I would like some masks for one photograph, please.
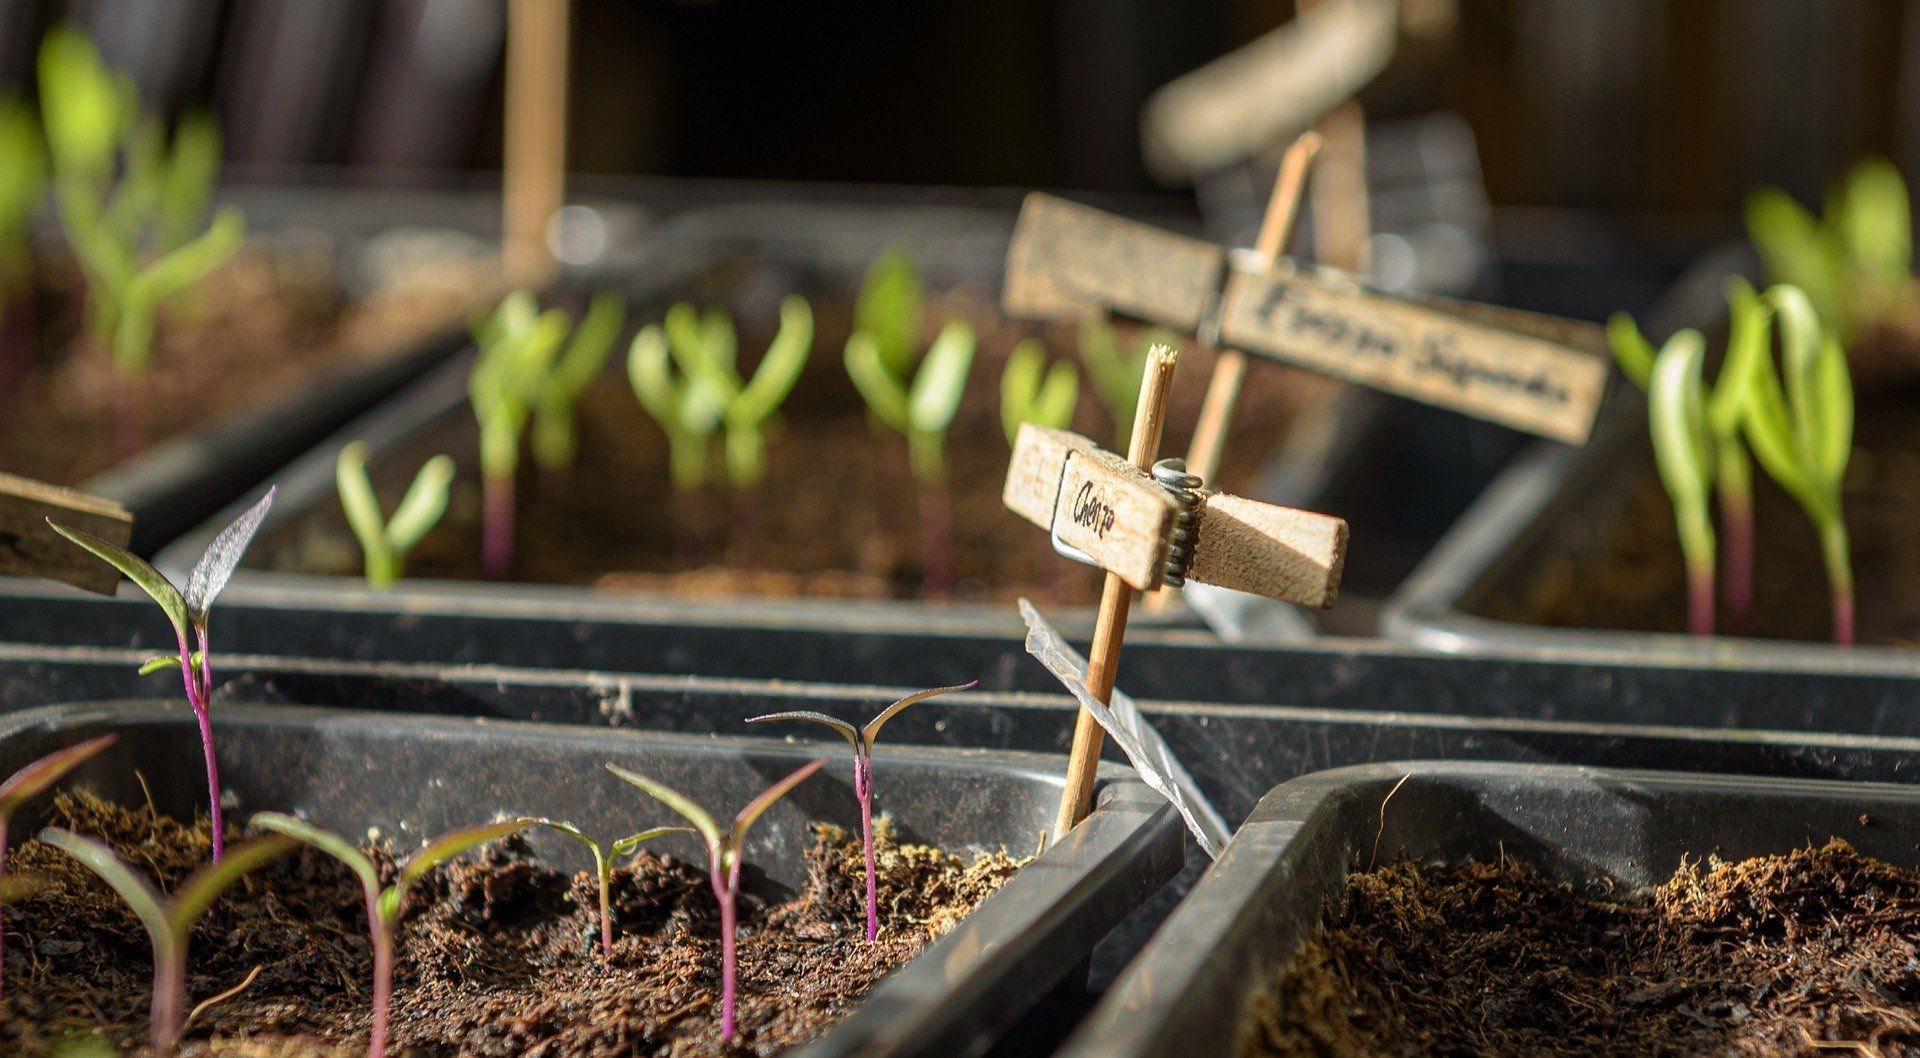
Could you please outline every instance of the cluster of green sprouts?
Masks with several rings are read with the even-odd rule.
[[[1831,592],[1833,639],[1841,646],[1853,644],[1855,597],[1841,486],[1852,445],[1853,395],[1847,360],[1838,338],[1822,325],[1816,306],[1803,290],[1782,284],[1758,294],[1742,281],[1729,289],[1730,318],[1726,356],[1711,388],[1705,382],[1706,342],[1696,330],[1680,330],[1656,351],[1629,320],[1617,316],[1608,327],[1614,354],[1628,376],[1647,389],[1650,433],[1661,478],[1672,502],[1688,578],[1688,631],[1705,637],[1715,631],[1715,587],[1721,555],[1709,507],[1718,494],[1726,543],[1726,593],[1736,629],[1752,603],[1752,458],[1801,506],[1818,534]],[[1773,350],[1778,336],[1779,367]]]
[[[1824,327],[1845,346],[1881,327],[1912,328],[1920,311],[1920,289],[1913,274],[1911,216],[1908,192],[1898,170],[1885,159],[1872,159],[1858,164],[1828,192],[1822,216],[1816,217],[1781,190],[1770,188],[1752,194],[1746,206],[1747,228],[1769,274],[1776,281],[1797,287],[1808,297]]]

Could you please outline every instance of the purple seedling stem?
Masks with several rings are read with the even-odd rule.
[[[737,902],[746,836],[751,824],[777,801],[828,763],[825,757],[806,764],[753,798],[736,816],[730,828],[723,830],[714,818],[688,797],[646,776],[609,764],[607,769],[617,777],[648,794],[688,820],[703,839],[709,852],[710,885],[719,907],[722,948],[722,1039],[728,1042],[736,1041],[737,965],[736,944]]]
[[[6,877],[8,826],[17,810],[56,784],[76,767],[95,756],[118,740],[118,734],[107,734],[49,754],[20,769],[0,785],[0,880]],[[0,979],[4,969],[4,916],[0,914]]]
[[[880,730],[887,721],[910,706],[938,695],[976,687],[978,680],[964,684],[921,691],[894,702],[861,728],[823,713],[812,711],[790,711],[747,718],[748,723],[796,720],[824,725],[842,735],[853,748],[853,786],[860,808],[865,869],[867,939],[870,943],[878,937],[877,860],[872,826],[874,785],[873,766],[873,748]]]

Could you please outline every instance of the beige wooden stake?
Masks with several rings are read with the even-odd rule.
[[[548,243],[549,226],[564,201],[570,0],[510,0],[506,80],[503,214],[505,272],[509,282],[518,287],[542,287],[553,279],[557,268]]]
[[[1369,192],[1366,178],[1365,115],[1360,103],[1350,100],[1327,114],[1314,127],[1325,139],[1327,149],[1316,171],[1311,200],[1318,261],[1353,273],[1369,273],[1368,242],[1371,231]]]
[[[1227,433],[1247,369],[1247,355],[1237,349],[1220,349],[1187,456],[1188,471],[1210,482],[1218,471]],[[1306,174],[1324,143],[1321,135],[1310,131],[1297,138],[1285,152],[1254,248],[1254,266],[1263,271],[1270,268],[1288,243],[1304,189]],[[1157,613],[1170,605],[1176,590],[1170,587],[1161,587],[1149,598],[1149,608]]]
[[[114,595],[122,574],[54,531],[47,523],[50,518],[71,529],[80,530],[124,548],[130,540],[133,517],[118,504],[81,493],[0,472],[0,573],[36,576],[61,581],[95,593]]]
[[[1111,699],[1133,591],[1121,576],[1111,572],[1106,574],[1089,655],[1086,688],[1101,703]],[[1143,471],[1149,470],[1157,455],[1177,354],[1166,346],[1155,346],[1149,355],[1137,405],[1128,455],[1129,463]],[[1090,810],[1093,789],[1105,733],[1093,716],[1082,708],[1077,717],[1065,784],[1054,829],[1055,842],[1064,837]]]

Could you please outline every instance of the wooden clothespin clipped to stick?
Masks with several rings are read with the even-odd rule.
[[[542,288],[554,278],[557,267],[549,243],[549,230],[564,200],[570,0],[510,0],[508,21],[503,190],[503,262],[507,281],[519,288]]]
[[[0,574],[30,575],[60,581],[97,594],[114,595],[122,575],[114,568],[99,561],[55,532],[48,524],[49,518],[124,548],[130,541],[134,521],[130,513],[116,503],[67,489],[0,472]]]
[[[1176,353],[1159,345],[1149,355],[1126,460],[1077,434],[1026,424],[1018,435],[1003,494],[1005,506],[1051,534],[1057,550],[1107,571],[1087,665],[1085,689],[1100,702],[1110,701],[1133,592],[1191,579],[1313,606],[1330,606],[1335,599],[1348,536],[1344,520],[1208,492],[1174,459],[1155,466]],[[1088,812],[1103,736],[1101,725],[1083,709],[1076,723],[1067,779],[1054,832],[1057,841]]]

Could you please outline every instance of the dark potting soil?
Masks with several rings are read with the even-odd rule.
[[[1490,1056],[1813,1055],[1920,1055],[1920,873],[1871,860],[1835,839],[1823,847],[1735,862],[1687,863],[1652,893],[1628,895],[1597,887],[1576,888],[1509,861],[1427,869],[1405,863],[1351,876],[1345,905],[1252,1008],[1239,1045],[1242,1058],[1473,1055]]]
[[[1485,615],[1503,620],[1560,627],[1685,632],[1685,580],[1671,506],[1649,456],[1616,510],[1594,529],[1591,545],[1554,553],[1545,566],[1484,604]],[[1862,397],[1856,420],[1855,449],[1842,487],[1857,587],[1858,643],[1903,646],[1920,645],[1920,482],[1920,415],[1913,414],[1920,388],[1912,386]],[[1755,607],[1741,634],[1819,642],[1832,640],[1830,594],[1813,527],[1801,509],[1755,465]],[[1733,632],[1722,600],[1719,616],[1721,630]],[[1588,530],[1574,530],[1568,538],[1581,540]]]
[[[851,327],[851,303],[816,296],[814,351],[771,442],[769,476],[756,498],[734,497],[720,481],[693,498],[677,498],[669,486],[665,437],[637,404],[624,373],[625,344],[578,408],[581,448],[571,471],[542,476],[524,458],[519,490],[516,560],[508,580],[699,596],[918,597],[925,579],[920,530],[922,496],[909,472],[903,438],[874,427],[844,370],[843,349]],[[960,290],[928,305],[928,343],[946,318],[972,320],[980,344],[947,445],[957,599],[1009,601],[1023,594],[1078,604],[1098,599],[1097,573],[1053,554],[1045,534],[1003,508],[1001,494],[1010,453],[999,414],[999,380],[1009,352],[1020,339],[1040,334],[1058,359],[1074,358],[1072,328],[1050,328],[1005,320],[981,292]],[[419,467],[435,453],[451,454],[460,465],[447,516],[408,558],[406,576],[427,579],[480,580],[480,493],[472,416],[463,414],[415,439],[372,471],[384,505],[390,511]],[[1218,487],[1241,492],[1278,445],[1295,413],[1333,393],[1330,379],[1261,361],[1248,374]],[[336,502],[330,498],[316,513],[269,534],[251,551],[250,564],[277,570],[358,576],[362,559]],[[1188,347],[1181,355],[1162,453],[1184,453],[1212,369],[1212,354]],[[1075,429],[1121,450],[1126,449],[1084,371]],[[772,337],[767,322],[741,316],[741,357],[749,371]],[[713,475],[723,473],[716,447]]]
[[[251,245],[204,284],[162,310],[145,397],[145,444],[150,445],[209,426],[227,417],[257,411],[457,324],[490,282],[471,267],[436,277],[396,275],[391,283],[355,297],[343,287],[330,254]],[[0,470],[62,485],[75,485],[123,461],[120,427],[124,390],[106,352],[80,336],[85,296],[70,265],[51,260],[35,272],[40,285],[32,310],[7,305],[0,320]]]
[[[409,895],[398,942],[390,1053],[418,1058],[769,1055],[820,1034],[877,983],[989,897],[1019,866],[1002,852],[967,861],[928,846],[895,843],[884,826],[878,835],[882,928],[878,942],[865,941],[864,867],[858,839],[820,825],[803,890],[784,902],[741,897],[739,1044],[719,1040],[717,912],[703,866],[643,851],[613,873],[615,952],[609,964],[598,953],[597,890],[587,872],[569,876],[541,865],[513,838],[431,874]],[[188,1008],[259,976],[193,1018],[184,1054],[284,1058],[365,1054],[371,969],[361,890],[345,868],[305,848],[278,858],[238,883],[193,933]],[[39,883],[6,913],[5,1015],[0,1052],[27,1057],[53,1054],[62,1039],[95,1031],[131,1054],[146,1043],[152,956],[146,935],[128,908],[78,862],[49,846],[28,840],[13,853],[8,868]],[[52,808],[51,823],[103,840],[165,891],[206,861],[210,848],[204,819],[194,826],[78,796],[63,795]],[[372,849],[389,880],[394,858]]]

